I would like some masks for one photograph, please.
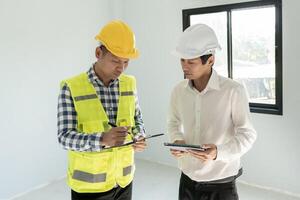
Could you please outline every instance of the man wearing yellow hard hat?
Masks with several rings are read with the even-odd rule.
[[[242,174],[242,168],[240,163],[240,159],[252,146],[256,138],[256,132],[253,127],[250,118],[248,99],[244,88],[240,83],[225,77],[220,76],[213,68],[216,59],[215,55],[216,51],[220,46],[214,30],[205,24],[195,24],[186,29],[180,37],[174,53],[180,60],[183,72],[186,79],[177,84],[172,91],[168,120],[168,131],[171,141],[187,148],[178,150],[171,149],[171,154],[177,158],[179,167],[182,172],[179,187],[179,200],[198,200],[202,199],[219,200],[237,200],[238,196],[235,182],[236,178]],[[197,146],[197,148],[190,148]]]
[[[114,20],[105,25],[101,30],[99,34],[95,37],[99,44],[95,51],[96,61],[89,69],[88,71],[62,81],[58,104],[58,138],[59,142],[64,148],[68,150],[68,163],[67,182],[71,189],[72,200],[130,200],[132,192],[132,182],[135,169],[134,162],[134,151],[142,151],[146,148],[144,126],[137,96],[136,83],[135,77],[123,74],[124,70],[128,67],[129,59],[138,57],[139,53],[135,46],[135,39],[134,34],[129,26],[125,23],[118,20]],[[135,141],[131,146],[125,144]]]

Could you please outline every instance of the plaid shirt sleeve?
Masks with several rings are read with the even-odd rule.
[[[132,129],[134,136],[135,134],[135,138],[139,138],[140,136],[144,137],[146,136],[145,132],[144,123],[142,117],[141,109],[139,105],[139,101],[138,98],[137,93],[136,91],[135,98],[135,118],[134,116],[135,122],[135,126],[133,130]]]
[[[77,124],[77,116],[74,105],[70,90],[66,84],[61,88],[58,100],[58,112],[57,116],[58,124],[57,122],[58,130],[58,140],[64,149],[75,151],[86,152],[100,151],[102,147],[100,143],[102,133],[98,133],[88,134],[80,133],[76,130]]]

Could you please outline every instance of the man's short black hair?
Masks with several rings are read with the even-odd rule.
[[[208,54],[206,55],[200,56],[200,61],[201,59],[202,64],[206,64],[208,59],[212,56],[212,54]]]
[[[103,45],[101,44],[99,48],[102,50],[103,54],[104,55],[105,55],[109,52],[107,48]]]

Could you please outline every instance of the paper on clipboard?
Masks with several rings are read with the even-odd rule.
[[[201,145],[184,144],[169,143],[165,142],[164,145],[165,146],[170,148],[170,149],[183,151],[192,150],[205,151],[205,148],[201,147]]]

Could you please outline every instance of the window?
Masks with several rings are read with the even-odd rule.
[[[263,0],[258,1],[200,8],[196,8],[183,10],[183,30],[192,25],[198,23],[203,23],[212,27],[215,31],[223,50],[217,53],[217,61],[213,68],[221,75],[230,77],[244,85],[249,95],[251,112],[274,114],[282,115],[282,33],[281,10],[281,0]]]

